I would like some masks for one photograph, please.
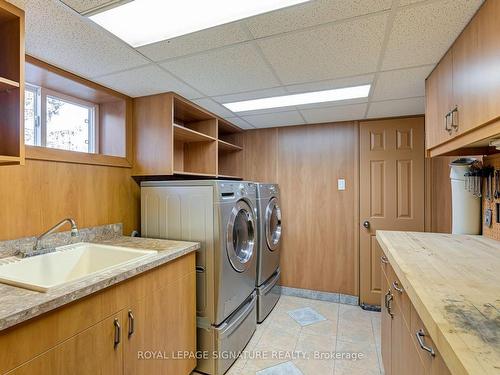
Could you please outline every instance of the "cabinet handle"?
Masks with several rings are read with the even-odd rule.
[[[448,126],[451,125],[449,120],[451,117],[452,112],[451,111],[447,113],[445,117],[445,129],[450,135],[452,132],[452,128]]]
[[[426,346],[423,339],[426,335],[422,329],[420,329],[420,330],[416,332],[416,337],[418,342],[421,349],[428,352],[433,357],[435,356],[435,352],[433,348]]]
[[[390,291],[390,289],[385,295],[384,299],[385,305],[387,312],[391,317],[391,320],[394,316],[394,313],[393,315],[392,310],[391,304],[393,297]]]
[[[400,287],[398,281],[394,281],[392,285],[394,289],[400,293],[403,293],[404,291],[404,289]]]
[[[459,125],[458,122],[458,106],[454,106],[456,107],[451,111],[451,126],[457,133]]]
[[[114,348],[116,349],[119,344],[120,344],[121,340],[121,327],[117,318],[115,318],[114,321]]]
[[[132,310],[129,310],[128,313],[128,336],[129,338],[134,334],[135,330],[135,319]]]
[[[383,264],[389,264],[389,262],[386,256],[381,256],[381,257],[380,259]]]

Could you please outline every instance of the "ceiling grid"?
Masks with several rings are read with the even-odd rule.
[[[29,54],[131,96],[140,96],[169,91],[175,91],[240,126],[246,128],[353,120],[401,114],[424,113],[424,80],[480,6],[484,0],[316,0],[138,48],[133,48],[79,13],[109,5],[117,0],[7,0],[26,10],[26,49]],[[368,98],[235,113],[224,107],[223,103],[352,86],[372,84]]]

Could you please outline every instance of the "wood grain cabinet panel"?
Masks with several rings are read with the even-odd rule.
[[[500,25],[498,21],[500,14],[500,2],[493,0],[488,0],[453,45],[453,95],[458,108],[459,133],[468,132],[499,117],[500,113],[500,76],[499,72],[500,60]]]
[[[451,374],[444,361],[427,331],[390,264],[382,262],[382,282],[384,286],[383,290],[386,294],[382,299],[381,349],[382,355],[382,361],[386,374],[398,375],[402,374],[415,375],[447,375]],[[418,331],[423,331],[422,344],[431,349],[434,355],[420,346],[417,336]]]
[[[195,352],[196,346],[195,254],[191,253],[172,262],[106,289],[96,294],[2,332],[0,336],[0,373],[20,375],[29,374],[53,375],[80,374],[170,374],[189,375],[196,365],[196,360],[192,357],[172,359],[172,352]],[[162,353],[163,359],[152,359],[139,353],[143,351]],[[29,343],[24,350],[18,350],[19,342]]]
[[[500,16],[500,2],[495,0],[486,0],[482,6],[431,74],[426,81],[426,146],[430,156],[436,156],[473,145],[480,141],[500,134],[500,76],[498,67],[500,63],[500,24],[498,20]],[[451,114],[446,124],[445,117],[451,110]],[[486,147],[487,143],[481,145]]]
[[[453,54],[450,49],[426,81],[426,149],[434,147],[447,141],[453,136],[454,132],[451,122],[451,112],[454,107],[453,90]]]
[[[97,374],[118,375],[123,373],[123,344],[122,342],[115,345],[115,319],[119,322],[123,322],[123,312],[120,312],[75,336],[7,374],[12,375],[62,375],[66,374],[79,375]],[[121,340],[123,340],[123,331],[121,335]]]

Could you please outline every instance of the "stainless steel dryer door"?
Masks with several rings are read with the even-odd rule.
[[[279,206],[277,198],[273,197],[269,202],[266,208],[265,213],[265,223],[266,241],[269,248],[272,251],[276,250],[279,246],[280,241],[282,233],[282,221],[281,210]]]
[[[250,261],[254,255],[256,235],[255,221],[251,208],[248,203],[243,200],[239,200],[233,208],[228,222],[227,233],[227,244],[226,246],[228,257],[233,268],[239,272],[244,272],[250,265]]]

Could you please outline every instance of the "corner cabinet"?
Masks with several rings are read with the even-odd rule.
[[[196,352],[195,254],[191,253],[176,260],[42,316],[0,332],[0,373],[20,375],[37,374],[41,375],[74,374],[170,374],[189,375],[196,366],[196,361],[193,357],[179,358],[178,352]],[[29,343],[22,351],[18,350],[19,342]]]
[[[25,16],[22,10],[4,0],[0,0],[0,115],[0,165],[24,164],[24,62],[25,56],[24,41],[24,34]]]
[[[242,146],[240,144],[238,134],[242,132],[239,128],[220,118],[174,93],[165,93],[134,99],[134,134],[135,152],[134,175],[138,177],[169,176],[196,176],[204,178],[238,178]]]
[[[381,336],[381,347],[382,361],[386,375],[452,375],[434,344],[414,307],[386,257],[382,255],[381,259],[382,275],[382,297]]]
[[[434,70],[426,80],[426,148],[430,157],[451,153],[456,150],[471,147],[488,147],[490,138],[500,137],[500,75],[498,69],[500,65],[500,32],[500,2],[495,0],[486,0],[482,6]]]

